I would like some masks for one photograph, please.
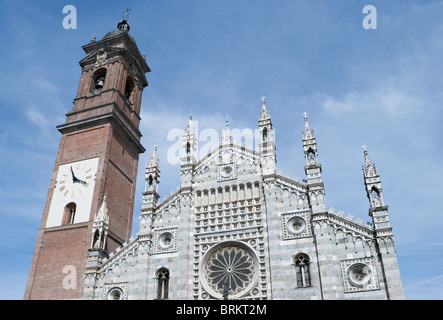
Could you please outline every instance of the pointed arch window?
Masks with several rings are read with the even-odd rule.
[[[309,148],[308,152],[307,153],[307,163],[310,164],[315,164],[316,162],[315,152],[314,152],[312,148]]]
[[[309,256],[303,253],[298,253],[294,258],[294,263],[296,271],[296,280],[297,286],[298,288],[307,287],[311,286],[310,270],[310,261]]]
[[[99,229],[97,229],[94,234],[92,248],[96,248],[100,247],[100,234],[98,230]]]
[[[263,139],[264,141],[267,140],[268,136],[268,131],[267,127],[264,127],[263,132]]]
[[[169,285],[169,280],[170,274],[168,269],[166,268],[162,268],[157,271],[156,277],[158,282],[157,291],[157,299],[168,299]]]
[[[105,235],[103,231],[99,231],[97,228],[94,233],[92,244],[92,248],[96,249],[98,249],[96,248],[105,250],[106,244],[105,239]]]
[[[66,225],[73,224],[75,220],[76,207],[77,207],[75,203],[73,201],[65,206],[64,211],[62,223],[62,225]]]

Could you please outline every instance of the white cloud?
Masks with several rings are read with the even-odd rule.
[[[34,124],[42,128],[46,127],[48,125],[48,121],[45,115],[42,113],[36,110],[32,109],[28,109],[26,113],[26,115],[29,121]]]
[[[59,91],[59,85],[52,83],[40,77],[36,77],[36,78],[31,79],[31,83],[39,90],[46,93],[51,94],[58,93]]]
[[[354,112],[364,113],[366,115],[375,115],[380,113],[384,116],[394,117],[410,116],[418,112],[425,105],[425,101],[420,97],[414,96],[410,93],[405,91],[399,87],[391,85],[384,85],[363,92],[355,90],[348,92],[341,98],[337,98],[325,95],[321,103],[323,110],[332,115],[347,114]]]
[[[359,95],[361,99],[361,93],[354,91],[346,93],[343,99],[339,100],[327,95],[323,98],[322,105],[323,109],[327,112],[333,114],[352,111],[356,108],[359,103]]]

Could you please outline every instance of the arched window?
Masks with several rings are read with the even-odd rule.
[[[315,154],[312,148],[309,148],[307,155],[307,160],[308,164],[315,164],[316,160],[315,159]]]
[[[296,277],[297,287],[307,287],[311,286],[310,271],[309,272],[310,262],[309,258],[306,254],[302,253],[298,253],[294,258],[294,262],[296,269]]]
[[[377,207],[381,205],[380,194],[379,190],[374,186],[371,190],[371,195],[372,203],[374,207]]]
[[[267,127],[264,127],[263,132],[263,140],[266,140],[268,137],[268,131]]]
[[[158,281],[157,298],[158,299],[166,299],[168,298],[169,284],[169,270],[166,268],[162,268],[157,271],[157,273],[156,277]]]
[[[92,249],[93,248],[99,248],[100,246],[100,234],[98,230],[96,230],[94,234],[93,241]]]
[[[122,289],[117,287],[115,287],[111,289],[108,291],[107,297],[107,300],[123,300],[124,296],[124,293]]]
[[[104,238],[105,236],[102,231],[100,231],[97,229],[94,233],[94,235],[92,243],[92,248],[97,249],[105,249],[105,240]]]
[[[63,217],[62,224],[63,225],[73,224],[75,220],[76,206],[76,204],[72,202],[65,206],[64,211]]]
[[[94,94],[100,94],[103,89],[105,84],[106,76],[106,68],[101,68],[97,70],[96,70],[93,75],[90,87],[90,91]]]
[[[130,77],[128,77],[126,82],[124,95],[126,99],[132,103],[133,94],[135,85],[133,79]]]

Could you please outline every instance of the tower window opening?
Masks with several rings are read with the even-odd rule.
[[[316,160],[315,159],[315,154],[313,150],[311,149],[313,148],[309,148],[307,155],[307,160],[308,164],[315,164]]]
[[[105,68],[101,68],[94,72],[93,76],[92,77],[91,89],[90,91],[94,94],[100,94],[103,89],[105,84],[106,76],[106,70]]]
[[[96,248],[100,246],[99,240],[100,242],[100,235],[98,230],[96,230],[94,234],[93,241],[93,246],[91,247]]]
[[[134,88],[135,87],[134,82],[131,77],[128,77],[126,83],[125,88],[124,95],[127,100],[132,103],[132,99]]]
[[[371,197],[373,206],[376,207],[381,205],[380,195],[379,190],[375,187],[373,187],[371,191]]]
[[[75,218],[76,208],[76,204],[72,202],[65,206],[63,218],[62,223],[62,225],[65,225],[74,224]]]
[[[263,140],[266,140],[268,137],[268,131],[267,127],[264,127],[263,132]]]
[[[188,141],[186,145],[186,154],[190,154],[191,150],[191,147],[189,141]]]

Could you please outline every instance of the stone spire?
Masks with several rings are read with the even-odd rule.
[[[305,122],[305,127],[303,133],[303,139],[315,139],[314,134],[314,130],[310,128],[307,115],[309,114],[306,112],[303,113]]]
[[[314,135],[314,130],[310,128],[306,111],[303,113],[305,122],[304,130],[302,132],[302,140],[306,163],[305,167],[304,167],[307,178],[308,189],[310,205],[313,213],[322,213],[326,211],[326,205],[324,185],[321,174],[322,170],[321,164],[318,161],[317,145],[315,136]]]
[[[158,185],[160,182],[160,167],[159,160],[157,154],[157,144],[155,144],[154,148],[153,153],[146,167],[145,176],[145,192],[158,192]]]
[[[381,180],[376,168],[375,164],[372,163],[370,159],[368,153],[366,145],[362,146],[364,153],[364,164],[362,167],[364,177],[364,181],[368,198],[370,203],[370,207],[373,208],[384,206],[384,202],[382,192],[381,184]]]
[[[185,157],[193,157],[197,149],[197,144],[196,131],[194,127],[191,113],[190,112],[189,117],[188,124],[183,135],[183,145],[184,153]]]
[[[261,140],[259,144],[259,148],[262,154],[262,164],[263,174],[275,174],[276,170],[276,150],[274,138],[274,132],[272,124],[270,112],[267,110],[266,105],[265,97],[263,95],[261,98],[262,106],[261,111],[259,115],[259,129]]]
[[[377,170],[375,164],[372,164],[367,151],[367,147],[368,146],[364,145],[362,147],[364,151],[364,159],[365,163],[363,167],[363,169],[365,177],[373,177],[378,176]]]
[[[100,250],[105,250],[106,246],[106,241],[107,237],[109,220],[107,202],[107,198],[106,193],[103,198],[102,203],[94,218],[92,231],[93,237],[92,239],[91,248],[95,250],[99,249]]]
[[[103,223],[108,223],[109,221],[108,211],[107,204],[106,205],[107,197],[105,193],[101,206],[95,216],[94,222],[100,223],[105,222]]]
[[[317,147],[316,140],[314,134],[314,130],[310,128],[307,115],[307,112],[303,112],[305,122],[304,129],[302,132],[302,138],[305,156],[306,164],[307,166],[316,165],[318,164],[318,160]]]
[[[225,129],[223,131],[222,139],[222,143],[223,145],[230,144],[231,142],[231,135],[229,127],[229,117],[230,116],[226,115],[225,125]]]
[[[271,113],[267,111],[266,106],[265,97],[263,96],[261,97],[262,105],[262,110],[259,117],[260,120],[267,120],[271,118],[270,114]]]

